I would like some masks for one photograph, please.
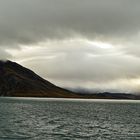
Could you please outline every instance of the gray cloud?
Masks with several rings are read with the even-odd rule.
[[[140,11],[140,7],[139,9],[140,1],[138,0],[133,0],[135,1],[129,0],[104,0],[104,2],[101,0],[82,0],[84,1],[79,0],[75,1],[76,0],[50,0],[52,1],[46,0],[26,0],[22,1],[16,0],[4,0],[6,1],[0,0],[0,44],[18,44],[33,43],[41,41],[48,38],[55,39],[62,38],[60,39],[71,37],[69,36],[81,35],[87,37],[93,38],[95,37],[99,38],[101,37],[106,38],[111,37],[115,37],[119,38],[121,34],[121,36],[125,38],[126,36],[130,36],[140,30],[140,17],[139,19]]]
[[[13,56],[4,50],[0,48],[0,59],[4,60],[6,59],[13,58],[11,57]]]

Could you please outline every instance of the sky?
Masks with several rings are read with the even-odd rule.
[[[91,92],[105,92],[103,91],[115,92],[140,93],[140,14],[140,0],[25,0],[21,1],[17,0],[0,0],[0,59],[7,59],[18,62],[20,64],[31,69],[44,78],[59,86],[67,88],[76,89],[87,90]]]

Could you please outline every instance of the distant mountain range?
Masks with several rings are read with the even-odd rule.
[[[36,74],[32,71],[14,62],[7,60],[9,61],[0,61],[0,96],[20,97],[44,97],[63,98],[85,98],[98,99],[96,98],[103,99],[140,99],[140,96],[131,94],[115,93],[108,93],[88,94],[83,94],[70,91],[59,87],[42,78]]]

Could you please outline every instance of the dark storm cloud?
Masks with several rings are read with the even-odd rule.
[[[97,37],[97,38],[104,37],[108,38],[109,37],[117,37],[125,35],[126,36],[130,36],[136,33],[140,28],[140,17],[139,19],[140,11],[140,1],[138,0],[94,0],[35,0],[25,0],[21,1],[17,0],[0,0],[0,43],[3,44],[10,45],[14,44],[15,47],[17,43],[18,44],[33,43],[41,41],[48,38],[55,39],[59,39],[68,38],[74,36],[79,35],[92,38]]]

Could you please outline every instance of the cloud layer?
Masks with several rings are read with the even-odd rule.
[[[93,42],[83,39],[84,40],[78,39],[74,39],[76,40],[54,41],[46,42],[37,46],[33,46],[27,49],[24,45],[20,51],[14,53],[17,53],[16,57],[16,61],[34,70],[39,74],[45,78],[60,86],[64,87],[75,88],[82,88],[105,91],[112,91],[123,92],[121,91],[130,92],[138,92],[140,83],[140,63],[139,58],[132,55],[124,54],[120,49],[116,49],[117,46],[113,46],[109,44],[105,44],[97,42]]]
[[[140,46],[139,48],[140,40],[140,7],[139,9],[140,1],[138,0],[97,0],[35,0],[26,0],[22,1],[16,0],[0,0],[0,59],[12,59],[38,72],[42,76],[50,80],[55,83],[65,87],[83,87],[96,90],[115,90],[130,91],[139,92],[140,78]]]
[[[23,0],[25,1],[13,0],[11,3],[11,0],[7,0],[3,1],[1,0],[0,3],[0,43],[9,44],[15,44],[34,43],[47,38],[51,38],[55,39],[62,38],[67,38],[71,36],[80,35],[92,38],[102,36],[106,38],[111,37],[119,37],[121,36],[125,38],[134,34],[139,31],[140,20],[139,16],[140,12],[140,7],[139,9],[140,2],[137,0],[132,1],[132,0],[116,0],[104,0],[104,2],[101,0],[82,0],[84,1],[79,0],[75,1],[76,0],[50,0],[52,1],[46,0]]]

